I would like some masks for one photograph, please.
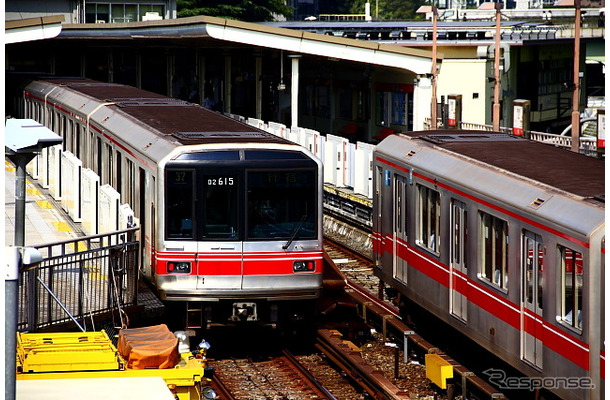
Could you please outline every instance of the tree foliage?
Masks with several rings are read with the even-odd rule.
[[[184,0],[177,0],[178,17],[186,17],[200,15],[205,15],[245,21],[252,22],[272,21],[277,16],[282,16],[289,17],[293,11],[282,0]]]
[[[370,4],[371,15],[373,19],[377,19],[377,12],[379,20],[394,20],[417,19],[422,17],[415,13],[419,7],[425,3],[425,0],[369,0]],[[352,4],[350,12],[356,14],[364,14],[366,0],[354,0]]]
[[[206,15],[252,22],[274,21],[278,16],[288,19],[292,16],[292,10],[285,0],[177,0],[178,17],[186,17],[200,15]],[[414,12],[427,1],[423,0],[369,0],[372,18],[382,20],[393,20],[416,19],[423,17]],[[366,0],[318,0],[318,12],[322,14],[343,13],[364,14]]]

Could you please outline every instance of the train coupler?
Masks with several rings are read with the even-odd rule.
[[[239,302],[233,304],[233,311],[230,320],[235,322],[258,321],[257,307],[256,303]]]

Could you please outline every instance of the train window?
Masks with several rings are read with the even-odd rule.
[[[247,178],[247,204],[247,227],[248,239],[309,239],[317,237],[316,174],[315,170],[289,170],[285,171],[273,170],[266,171],[249,171]]]
[[[440,193],[424,186],[418,186],[419,199],[418,210],[418,232],[417,243],[435,252],[440,252]]]
[[[55,126],[55,114],[52,110],[48,109],[46,111],[48,115],[47,123],[47,127],[51,130],[55,131],[56,133]]]
[[[395,230],[399,233],[406,233],[406,228],[407,224],[406,203],[407,196],[406,195],[406,182],[405,178],[399,175],[395,175],[394,179],[395,201],[395,209],[394,213],[395,217]]]
[[[239,195],[239,177],[237,174],[225,173],[211,173],[203,176],[201,184],[203,188],[203,204],[198,206],[201,217],[201,221],[198,228],[198,235],[201,240],[225,240],[230,239],[235,240],[239,240],[239,232],[238,219],[240,207],[238,203]]]
[[[58,125],[56,128],[55,132],[59,132],[60,134],[63,138],[63,151],[70,151],[69,146],[70,145],[69,140],[68,133],[66,130],[66,120],[65,116],[60,116],[58,113],[58,120],[57,118]]]
[[[97,136],[96,141],[96,173],[99,175],[100,179],[100,183],[104,184],[105,183],[102,166],[103,161],[102,154],[102,145],[101,138]]]
[[[116,172],[117,170],[116,177],[116,189],[121,195],[122,191],[122,161],[121,154],[118,150],[116,153]]]
[[[82,155],[81,144],[81,137],[80,133],[81,129],[79,123],[75,121],[74,126],[74,139],[75,153],[77,157],[78,158],[82,160],[81,153]]]
[[[133,207],[135,198],[135,166],[134,162],[126,158],[126,173],[127,175],[125,181],[125,196],[122,200],[129,204]]]
[[[479,274],[480,278],[485,280],[503,289],[508,290],[508,222],[480,211],[481,233],[481,241],[480,245],[481,259]]]
[[[92,147],[91,144],[91,140],[90,133],[86,124],[80,124],[81,146],[81,160],[83,160],[83,167],[86,168],[92,169],[91,154],[90,152]]]
[[[466,272],[468,258],[467,253],[468,234],[467,225],[467,212],[466,205],[458,200],[452,199],[451,203],[452,235],[452,263],[459,268],[462,272]]]
[[[167,171],[166,178],[166,222],[166,237],[169,239],[194,239],[193,214],[193,203],[194,199],[193,188],[193,172],[182,170]]]
[[[114,178],[113,169],[114,165],[113,160],[113,153],[111,145],[107,144],[105,145],[106,149],[107,157],[108,180],[108,184],[114,187]]]
[[[68,141],[67,145],[68,151],[72,152],[74,155],[75,153],[74,137],[73,126],[73,122],[72,120],[68,118],[67,120],[66,133],[66,140]]]
[[[543,271],[544,249],[541,237],[530,232],[524,231],[523,241],[524,283],[524,299],[526,306],[530,307],[534,311],[542,310],[543,306]]]
[[[561,272],[561,283],[562,305],[561,313],[562,321],[577,329],[582,329],[582,306],[583,270],[583,258],[581,253],[560,245],[558,248]]]
[[[92,129],[88,128],[85,129],[88,129],[87,140],[87,147],[89,155],[88,157],[89,159],[89,168],[93,169],[97,174],[97,170],[95,168],[97,164],[96,165],[95,154],[95,148],[96,138],[95,134]]]

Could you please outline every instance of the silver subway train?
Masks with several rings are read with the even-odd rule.
[[[305,148],[197,105],[124,85],[98,82],[85,79],[46,78],[30,82],[22,92],[24,116],[41,122],[64,138],[64,150],[72,153],[100,176],[101,183],[113,186],[121,195],[121,202],[130,204],[141,226],[141,272],[157,289],[161,299],[183,306],[187,326],[194,327],[248,321],[274,324],[297,314],[310,312],[321,291],[323,258],[322,235],[322,206],[323,172],[321,162]]]
[[[507,389],[515,388],[535,390],[545,388],[565,399],[603,399],[605,352],[604,337],[605,249],[604,162],[547,145],[503,134],[478,131],[427,131],[389,136],[377,146],[374,153],[374,196],[373,225],[375,274],[398,292],[406,304],[414,302],[526,375],[522,378],[507,376],[505,371],[489,371],[489,378]]]

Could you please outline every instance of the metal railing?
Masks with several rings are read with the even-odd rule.
[[[138,227],[119,231],[83,237],[36,246],[43,257],[43,261],[33,268],[20,272],[17,331],[37,331],[55,325],[73,323],[84,332],[88,325],[95,330],[94,321],[98,315],[117,311],[120,317],[122,308],[137,305],[138,266],[139,242],[135,240]]]
[[[571,149],[572,137],[542,132],[528,131],[528,138],[532,140],[553,145],[562,148],[569,150]],[[593,157],[598,157],[596,138],[585,136],[580,136],[579,151],[582,154]],[[479,124],[467,122],[461,122],[460,129],[469,130],[493,131],[493,127],[491,125]],[[508,134],[512,134],[512,128],[500,127],[500,132]],[[430,119],[426,118],[424,122],[424,129],[429,130],[430,128]],[[442,127],[442,120],[439,119],[437,126]]]

